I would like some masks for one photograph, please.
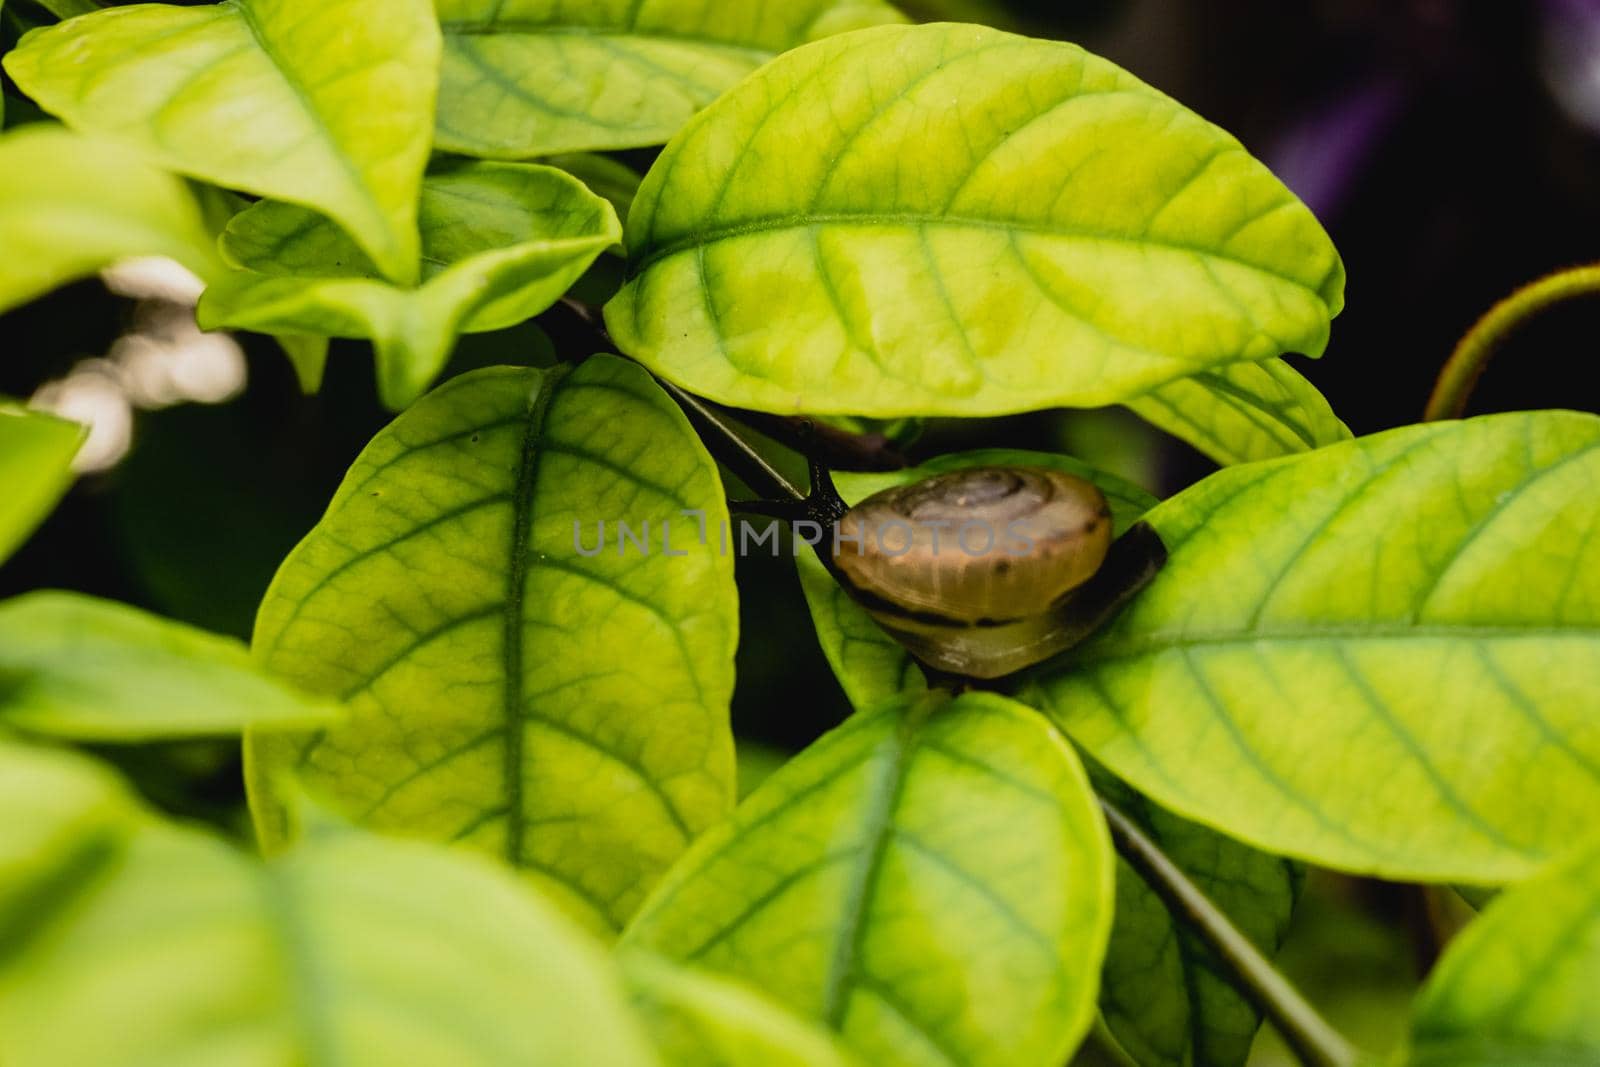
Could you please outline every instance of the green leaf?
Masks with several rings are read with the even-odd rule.
[[[1119,1044],[1143,1067],[1241,1067],[1247,1060],[1262,1017],[1250,1000],[1238,992],[1211,951],[1125,860],[1117,862],[1115,923],[1102,976],[1100,1002],[1103,1018]],[[1102,773],[1090,770],[1095,789],[1133,819],[1194,882],[1270,958],[1282,944],[1304,879],[1302,869],[1292,862],[1262,853],[1168,812]]]
[[[1600,418],[1544,411],[1406,428],[1291,458],[1223,470],[1149,514],[1171,555],[1159,576],[1111,626],[1038,674],[1027,695],[1108,768],[1165,807],[1265,849],[1333,867],[1398,879],[1492,884],[1519,879],[1588,831],[1600,798],[1600,743],[1591,700],[1600,676]]]
[[[460,162],[438,168],[423,185],[419,218],[422,232],[423,274],[418,287],[392,286],[339,228],[307,210],[285,203],[262,202],[235,217],[223,235],[224,252],[245,271],[230,273],[204,293],[198,315],[204,328],[233,327],[272,333],[372,338],[376,349],[381,395],[392,408],[415,401],[444,367],[459,332],[488,332],[517,324],[552,305],[603,250],[620,240],[620,226],[610,205],[565,172],[545,166]],[[302,354],[296,361],[304,382],[320,367],[320,361]]]
[[[194,198],[182,180],[144,163],[138,155],[116,142],[76,134],[51,124],[34,124],[0,135],[0,248],[0,311],[19,306],[61,285],[92,274],[118,260],[135,256],[162,255],[174,258],[203,278],[213,277],[223,269]]]
[[[647,176],[627,225],[633,280],[607,308],[607,324],[622,349],[683,386],[716,400],[764,410],[869,415],[989,415],[1061,405],[1098,407],[1217,365],[1296,351],[1319,356],[1342,301],[1343,264],[1314,216],[1233,138],[1113,65],[1069,44],[1027,39],[973,26],[935,25],[864,30],[811,45],[779,58],[717,101],[673,140]]]
[[[396,420],[361,455],[320,523],[284,564],[263,602],[254,641],[261,661],[299,684],[349,701],[349,722],[310,738],[251,737],[246,741],[252,799],[264,845],[278,847],[286,832],[281,804],[269,788],[276,773],[296,769],[310,789],[375,829],[459,843],[496,854],[522,869],[594,928],[619,927],[693,837],[725,817],[732,804],[735,774],[729,720],[738,615],[731,560],[698,539],[694,508],[713,531],[727,516],[715,468],[679,410],[640,368],[615,358],[593,357],[574,371],[493,368],[452,379]],[[649,522],[650,555],[618,552],[618,520],[638,534]],[[589,551],[604,520],[607,547],[592,559],[578,554],[575,534]]]
[[[0,484],[7,488],[0,496],[0,563],[4,562],[46,517],[73,483],[71,464],[87,434],[86,426],[0,401]],[[4,171],[0,171],[0,183],[4,182]]]
[[[1091,1025],[1097,976],[1111,921],[1111,859],[1107,835],[1080,764],[1058,735],[1032,711],[993,695],[970,692],[946,703],[943,693],[910,698],[858,714],[773,775],[726,822],[703,837],[666,878],[630,926],[624,942],[743,979],[792,1010],[835,1028],[865,1063],[936,1067],[1059,1067]]]
[[[663,143],[697,111],[776,54],[825,35],[901,19],[891,6],[876,0],[595,0],[580,5],[554,0],[437,0],[445,37],[436,140],[444,150],[486,157],[515,159],[560,152],[638,147]]]
[[[430,147],[441,39],[428,0],[231,0],[194,7],[142,3],[89,14],[29,34],[4,60],[5,69],[31,98],[75,128],[123,138],[154,163],[223,186],[304,205],[327,214],[343,225],[389,278],[407,284],[418,274],[417,196]]]
[[[619,219],[626,220],[643,177],[627,165],[607,156],[590,153],[570,153],[549,157],[541,162],[557,167],[582,180],[588,188],[611,203]]]
[[[18,932],[47,908],[53,890],[60,880],[76,878],[85,867],[94,867],[138,819],[138,808],[124,785],[102,764],[71,752],[22,744],[0,737],[0,903],[0,967]]]
[[[1224,466],[1296,454],[1351,439],[1351,433],[1318,390],[1284,361],[1277,359],[1254,363],[1230,364],[1174,382],[1125,402],[1128,407],[1147,421],[1186,442]]]
[[[239,642],[153,616],[127,606],[70,593],[35,592],[0,602],[0,724],[37,734],[86,741],[125,742],[238,733],[250,726],[271,730],[317,726],[336,720],[337,709],[264,674]]]
[[[921,692],[927,684],[919,666],[897,641],[884,632],[832,577],[813,552],[801,552],[797,557],[798,572],[823,651],[854,708],[865,708],[905,692]],[[986,465],[1015,465],[1045,467],[1077,475],[1095,483],[1105,493],[1113,513],[1114,532],[1121,534],[1157,501],[1135,485],[1059,454],[1000,449],[988,449],[941,456],[914,469],[877,473],[837,473],[834,478],[841,494],[851,505],[883,489],[918,481],[948,471]]]
[[[1497,900],[1450,945],[1414,1005],[1414,1034],[1405,1063],[1417,1067],[1571,1067],[1600,1062],[1600,1018],[1594,1010],[1596,990],[1600,990],[1600,849],[1589,848]]]
[[[356,834],[323,834],[267,865],[201,833],[150,824],[50,882],[50,896],[37,884],[0,884],[0,916],[31,897],[42,905],[15,911],[20,921],[0,952],[0,1017],[8,1067],[336,1064],[358,1067],[567,1067],[580,1063],[646,1067],[656,1064],[629,1014],[618,977],[602,952],[524,887],[485,864],[423,846]]]
[[[743,985],[674,965],[644,953],[628,952],[621,959],[635,1008],[653,1039],[663,1067],[849,1067],[852,1062],[827,1032],[806,1024]]]

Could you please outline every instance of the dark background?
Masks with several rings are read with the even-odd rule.
[[[1331,232],[1349,267],[1348,304],[1323,360],[1298,364],[1358,434],[1417,420],[1436,372],[1461,334],[1501,296],[1554,269],[1600,259],[1600,1],[1426,0],[1084,0],[1046,5],[927,0],[905,6],[929,17],[965,18],[1076,41],[1120,63],[1240,137],[1311,204]],[[313,524],[357,451],[388,418],[373,399],[369,355],[359,343],[336,343],[327,387],[320,397],[300,397],[284,359],[268,340],[247,338],[249,388],[222,406],[186,405],[139,413],[132,449],[113,470],[84,479],[40,532],[0,572],[0,596],[46,586],[76,589],[122,600],[247,638],[256,603],[281,558]],[[844,699],[822,661],[789,563],[753,560],[740,564],[746,640],[735,712],[742,735],[782,749],[797,748],[846,714]],[[914,457],[977,443],[1067,449],[1170,493],[1209,471],[1205,460],[1127,416],[1055,412],[970,424],[940,421],[909,449]],[[131,320],[134,306],[90,280],[0,318],[0,394],[24,397],[107,349]],[[1598,301],[1554,309],[1521,330],[1501,352],[1472,402],[1474,412],[1557,406],[1600,410],[1590,366],[1600,319]],[[119,753],[160,801],[180,810],[227,819],[239,810],[238,770],[231,745],[199,746],[173,751]],[[1315,927],[1300,942],[1312,966],[1342,968],[1369,997],[1409,983],[1408,965],[1360,915],[1405,916],[1406,899],[1349,887],[1380,904],[1350,913],[1320,947]],[[547,357],[535,330],[472,339],[456,366]],[[576,344],[574,326],[557,313],[541,323],[559,345]]]

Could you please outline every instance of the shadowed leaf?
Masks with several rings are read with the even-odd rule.
[[[424,270],[418,287],[400,287],[384,281],[370,261],[336,226],[304,208],[264,201],[233,218],[223,235],[223,249],[240,267],[206,291],[198,311],[202,325],[288,334],[371,338],[375,345],[381,396],[393,408],[415,401],[444,367],[459,332],[489,332],[520,323],[551,306],[603,250],[620,240],[620,226],[610,205],[563,171],[539,165],[446,164],[427,177],[419,213]],[[322,353],[295,347],[295,361],[304,382],[319,372]]]
[[[663,143],[697,111],[776,54],[825,35],[901,19],[891,6],[876,0],[592,0],[578,5],[555,0],[437,0],[445,41],[436,139],[441,149],[486,157],[516,159],[559,152],[637,147]]]
[[[88,431],[83,425],[0,402],[0,485],[7,487],[0,499],[0,564],[15,551],[47,515],[72,484],[71,464]]]

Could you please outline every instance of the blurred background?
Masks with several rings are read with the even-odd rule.
[[[1296,362],[1358,435],[1418,420],[1440,364],[1477,317],[1518,286],[1561,267],[1600,259],[1600,0],[1078,0],[1041,4],[987,0],[917,0],[901,5],[919,17],[974,21],[1077,42],[1117,62],[1234,133],[1308,202],[1331,232],[1349,267],[1348,304],[1323,360]],[[94,423],[81,484],[28,546],[0,570],[0,597],[39,587],[76,589],[129,602],[213,629],[247,638],[256,604],[280,560],[315,521],[357,452],[388,417],[373,397],[370,357],[363,345],[336,341],[323,395],[300,396],[285,358],[267,339],[200,336],[183,310],[195,294],[153,263],[71,287],[0,318],[0,391]],[[1292,972],[1356,1040],[1380,1049],[1399,1028],[1398,1006],[1436,949],[1437,930],[1416,890],[1314,875],[1285,958]],[[735,719],[752,752],[782,755],[839,721],[848,709],[817,648],[789,562],[753,559],[740,563],[746,632],[766,635],[742,648]],[[986,444],[1067,450],[1167,495],[1209,472],[1209,462],[1118,410],[1086,413],[1049,412],[979,423],[936,420],[903,445],[911,459]],[[1555,406],[1600,410],[1588,365],[1600,327],[1600,300],[1552,309],[1511,339],[1477,390],[1473,412]],[[158,801],[174,810],[237,826],[241,802],[232,747],[192,745],[178,750],[116,754]],[[561,310],[516,330],[466,339],[451,370],[496,363],[544,363],[591,340]],[[618,270],[609,259],[586,282],[586,293],[601,303]],[[1263,1039],[1256,1064],[1289,1063]],[[628,153],[625,160],[643,170],[650,154]],[[7,120],[26,116],[13,99]]]

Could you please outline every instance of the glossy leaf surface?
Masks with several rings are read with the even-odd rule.
[[[1343,267],[1311,213],[1233,138],[1116,67],[1069,44],[1025,39],[976,26],[938,25],[868,29],[800,48],[762,69],[689,123],[648,174],[627,225],[633,280],[607,308],[607,322],[621,349],[692,391],[735,405],[774,411],[874,415],[973,415],[1112,403],[1216,365],[1297,351],[1319,356],[1342,301]]]
[[[937,695],[908,698],[857,715],[771,776],[739,808],[731,821],[709,832],[672,871],[631,925],[624,942],[746,980],[795,1012],[834,1027],[866,1064],[1058,1067],[1092,1022],[1096,980],[1111,921],[1111,859],[1107,837],[1081,767],[1065,743],[1032,711],[993,695],[969,693],[946,703]]]
[[[1406,428],[1282,460],[1227,469],[1158,507],[1149,517],[1172,554],[1158,578],[1107,630],[1042,671],[1027,695],[1118,776],[1170,809],[1272,851],[1335,867],[1397,878],[1491,884],[1518,879],[1589,830],[1600,795],[1600,725],[1593,696],[1600,678],[1600,418],[1542,411]]]
[[[84,851],[77,866],[54,870],[50,881],[0,884],[0,917],[19,904],[0,962],[0,1023],[6,1035],[7,1064],[16,1067],[187,1065],[210,1067],[280,1067],[335,1063],[352,1067],[562,1067],[585,1062],[631,1067],[653,1067],[655,1062],[631,1018],[617,977],[599,949],[515,881],[479,862],[418,845],[353,834],[322,835],[267,865],[199,832],[147,824],[108,848]]]
[[[83,425],[0,402],[0,485],[7,487],[0,499],[0,563],[4,562],[39,525],[73,482],[71,464],[88,431]]]
[[[359,457],[324,518],[281,568],[263,603],[255,636],[256,653],[268,667],[311,689],[348,700],[351,719],[336,729],[305,738],[252,737],[247,744],[252,798],[264,844],[280,846],[287,830],[271,777],[290,770],[314,792],[369,827],[487,850],[524,870],[594,928],[619,927],[690,839],[726,815],[733,801],[734,765],[728,719],[737,619],[731,559],[697,540],[698,523],[683,510],[700,510],[713,531],[727,515],[715,469],[677,408],[638,366],[597,356],[571,372],[494,368],[453,379],[402,415]],[[617,521],[640,533],[649,522],[650,555],[618,551]],[[581,555],[596,545],[595,523],[604,520],[609,531],[603,552]]]
[[[445,365],[458,332],[486,332],[514,325],[550,307],[604,249],[620,240],[620,226],[610,205],[567,174],[552,167],[512,164],[446,164],[428,176],[419,208],[424,266],[419,287],[391,285],[337,227],[306,209],[272,201],[258,204],[231,220],[223,236],[224,251],[245,270],[230,274],[206,292],[200,307],[201,324],[289,334],[372,338],[375,345],[381,394],[390,407],[404,407],[424,391]],[[314,352],[296,357],[304,380],[319,365]]]
[[[437,0],[445,40],[436,142],[444,149],[479,156],[516,159],[557,152],[637,147],[664,143],[698,110],[778,53],[826,35],[900,19],[894,9],[879,0],[586,0]]]
[[[1126,402],[1127,406],[1147,421],[1186,442],[1223,466],[1291,455],[1347,440],[1353,435],[1337,417],[1326,399],[1312,384],[1281,359],[1257,363],[1233,363],[1174,382]]]
[[[850,1067],[851,1061],[828,1032],[802,1021],[741,984],[672,964],[634,951],[623,955],[623,965],[635,1008],[654,1043],[663,1067]]]
[[[5,69],[38,104],[81,131],[115,135],[161,166],[231,188],[305,205],[337,219],[390,278],[408,283],[418,274],[417,200],[422,171],[429,155],[441,43],[432,8],[426,0],[232,0],[192,7],[144,3],[92,13],[31,33],[5,60]]]
[[[128,606],[71,593],[35,592],[0,602],[0,724],[38,734],[79,740],[115,742],[239,733],[251,725],[267,729],[304,728],[336,720],[339,710],[329,702],[308,696],[262,671],[239,642],[148,614]]]
[[[1595,994],[1600,988],[1600,849],[1590,848],[1498,899],[1450,945],[1415,1004],[1412,1045],[1404,1062],[1417,1067],[1550,1067],[1600,1062],[1600,1019],[1595,1012]]]
[[[796,556],[800,577],[822,649],[854,708],[865,708],[905,692],[919,692],[926,684],[921,669],[903,647],[878,626],[825,569],[814,553],[807,551]],[[1060,454],[1016,450],[990,449],[941,456],[914,469],[879,473],[837,473],[834,478],[842,497],[852,505],[876,492],[953,470],[988,465],[1037,466],[1071,473],[1093,482],[1105,493],[1113,513],[1114,532],[1121,534],[1157,501],[1137,486]]]
[[[88,276],[118,260],[135,256],[162,255],[174,258],[202,277],[213,277],[223,269],[194,198],[182,180],[145,163],[136,152],[108,140],[79,135],[53,125],[31,125],[0,135],[0,249],[0,311],[23,304],[61,285]]]

